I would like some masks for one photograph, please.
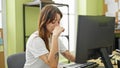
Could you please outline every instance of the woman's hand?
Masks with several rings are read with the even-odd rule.
[[[68,50],[64,52],[63,51],[62,55],[69,60],[73,62],[75,62],[75,56],[73,56]]]
[[[64,33],[64,28],[60,26],[56,26],[53,31],[53,36],[57,36],[58,37],[63,31]]]

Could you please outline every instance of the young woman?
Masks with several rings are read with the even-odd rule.
[[[38,31],[35,31],[29,38],[27,42],[26,49],[26,61],[24,67],[25,68],[57,68],[58,66],[59,56],[59,52],[65,57],[69,60],[74,62],[75,61],[75,57],[65,48],[63,44],[59,38],[60,34],[64,31],[64,28],[60,26],[60,21],[62,17],[62,13],[61,12],[56,6],[50,5],[46,5],[46,6],[42,8],[39,19]]]

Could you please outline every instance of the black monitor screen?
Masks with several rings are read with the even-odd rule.
[[[92,59],[100,57],[100,56],[104,54],[100,52],[104,52],[105,49],[106,52],[104,53],[111,53],[112,51],[111,47],[113,46],[114,42],[114,30],[115,18],[113,17],[97,16],[83,16],[79,15],[78,18],[77,34],[76,47],[76,63],[83,63],[87,62],[88,59]],[[104,49],[101,49],[102,48]]]

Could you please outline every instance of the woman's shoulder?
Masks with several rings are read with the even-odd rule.
[[[38,31],[33,32],[30,36],[31,37],[39,37],[39,35]]]
[[[39,40],[43,41],[43,39],[39,36],[38,31],[33,32],[30,36],[29,39],[35,40]]]

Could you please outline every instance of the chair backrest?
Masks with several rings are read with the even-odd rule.
[[[8,68],[23,68],[24,67],[25,59],[25,52],[21,53],[19,53],[12,55],[7,58],[7,62]]]

